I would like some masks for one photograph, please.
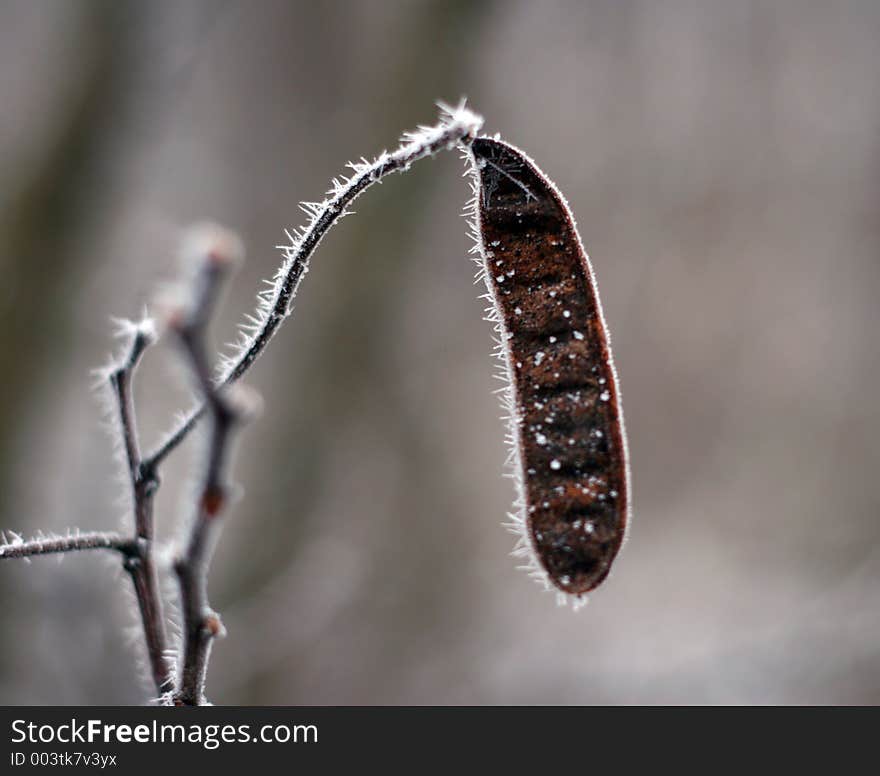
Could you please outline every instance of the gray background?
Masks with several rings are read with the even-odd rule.
[[[620,373],[632,452],[635,517],[616,571],[582,612],[560,609],[507,556],[514,541],[500,526],[514,489],[500,474],[505,453],[492,375],[490,326],[482,321],[460,211],[468,192],[455,154],[428,161],[370,191],[319,249],[288,324],[246,380],[265,397],[265,413],[242,435],[235,475],[245,492],[228,517],[211,580],[211,595],[229,630],[210,667],[209,696],[223,704],[876,703],[880,698],[877,347],[880,219],[880,5],[874,2],[258,2],[3,2],[0,14],[0,529],[113,528],[126,518],[126,501],[89,375],[113,347],[108,315],[136,315],[177,272],[176,245],[190,221],[212,218],[241,231],[250,255],[228,295],[213,334],[225,342],[277,261],[283,228],[303,221],[296,202],[317,199],[347,160],[395,145],[399,132],[434,118],[433,100],[467,96],[495,130],[530,153],[568,196],[597,271]],[[96,554],[0,566],[0,704],[138,703],[145,694],[128,583],[110,558]],[[187,399],[177,351],[165,344],[147,354],[137,392],[143,437],[150,447]],[[160,535],[171,542],[186,508],[185,487],[196,447],[190,442],[169,461],[158,506]]]

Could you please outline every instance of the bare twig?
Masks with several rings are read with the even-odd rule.
[[[143,465],[139,447],[132,389],[134,374],[144,352],[155,340],[155,331],[151,320],[145,319],[137,323],[118,321],[120,333],[129,340],[120,360],[102,373],[109,382],[115,402],[133,504],[134,524],[131,537],[123,537],[116,533],[102,532],[82,534],[74,533],[64,537],[38,537],[26,543],[16,536],[14,542],[0,545],[0,558],[27,558],[34,555],[70,552],[89,549],[112,549],[122,553],[124,567],[132,581],[143,626],[150,672],[159,696],[171,688],[172,676],[166,657],[166,634],[153,549],[154,529],[152,505],[158,482],[154,469]]]
[[[349,212],[348,208],[361,193],[390,174],[407,171],[414,162],[473,139],[482,125],[482,118],[464,107],[463,103],[455,108],[440,105],[443,114],[439,123],[405,135],[403,144],[393,153],[384,152],[374,160],[351,164],[352,176],[335,181],[323,202],[303,203],[302,207],[312,218],[301,231],[289,232],[290,245],[280,246],[285,258],[270,288],[260,296],[256,316],[250,316],[242,327],[243,337],[235,353],[221,363],[217,385],[228,385],[241,377],[260,355],[290,312],[290,307],[315,249],[331,227]],[[186,438],[206,409],[204,404],[191,411],[157,449],[143,459],[151,468],[155,467]]]
[[[129,339],[124,357],[103,374],[113,390],[133,502],[134,530],[130,539],[114,533],[71,534],[65,537],[41,537],[26,542],[13,534],[13,541],[0,544],[0,559],[92,549],[112,549],[120,552],[133,583],[143,625],[151,673],[160,700],[181,705],[205,704],[205,676],[213,639],[222,633],[222,624],[207,602],[207,575],[217,531],[217,518],[228,500],[224,476],[231,432],[241,414],[230,401],[229,386],[246,373],[290,314],[291,305],[314,252],[323,237],[348,211],[349,206],[361,193],[390,174],[408,170],[412,163],[446,149],[473,142],[483,120],[461,104],[455,109],[444,106],[439,124],[406,134],[400,147],[392,153],[384,152],[374,160],[351,164],[352,176],[336,181],[323,201],[301,205],[311,217],[304,229],[287,234],[291,244],[281,247],[285,258],[268,289],[260,294],[255,316],[247,316],[235,353],[221,360],[215,377],[205,351],[205,333],[221,279],[231,261],[231,244],[222,240],[203,253],[195,291],[185,313],[171,321],[190,358],[202,399],[151,454],[143,456],[139,445],[132,391],[134,374],[144,352],[156,339],[151,320],[138,323],[122,322],[122,331]],[[158,472],[160,464],[182,442],[205,413],[212,418],[208,457],[197,508],[184,552],[174,564],[180,588],[184,623],[183,648],[176,686],[167,656],[167,638],[154,551],[154,499],[160,483]]]
[[[4,536],[4,543],[0,545],[0,559],[19,558],[26,558],[40,555],[64,553],[95,549],[108,549],[118,551],[127,557],[137,551],[135,542],[116,533],[106,532],[92,532],[90,533],[77,533],[66,536],[39,536],[26,541],[14,534],[11,543]]]
[[[183,623],[183,649],[173,701],[176,705],[204,705],[206,673],[213,639],[223,634],[223,627],[219,617],[209,606],[207,591],[207,575],[218,531],[218,519],[228,500],[228,488],[224,479],[232,432],[241,415],[237,407],[215,385],[205,347],[206,331],[222,280],[235,257],[235,245],[223,232],[201,233],[208,242],[204,251],[190,308],[186,314],[175,316],[171,323],[186,351],[200,391],[204,397],[212,421],[205,468],[198,496],[196,512],[183,553],[173,564],[179,582]]]
[[[155,340],[155,331],[151,321],[146,319],[138,324],[122,323],[123,332],[130,335],[128,350],[119,365],[110,371],[109,378],[116,400],[132,495],[136,551],[126,556],[124,566],[132,580],[142,622],[151,674],[159,696],[170,689],[172,678],[169,666],[165,656],[167,640],[157,570],[153,550],[154,531],[153,498],[159,483],[154,467],[144,465],[141,458],[135,416],[132,389],[134,373],[144,352]]]

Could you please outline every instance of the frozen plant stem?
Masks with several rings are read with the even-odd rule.
[[[199,390],[203,395],[211,423],[206,463],[197,499],[196,511],[183,554],[175,561],[174,568],[179,583],[183,624],[182,656],[173,701],[175,705],[197,706],[205,704],[205,679],[213,640],[224,633],[220,618],[209,606],[207,591],[207,575],[219,528],[218,523],[221,513],[227,502],[229,489],[224,479],[232,433],[242,414],[214,382],[205,348],[206,331],[222,279],[231,264],[230,254],[221,250],[208,250],[198,276],[190,310],[172,320],[171,327],[177,334],[189,359]]]
[[[10,543],[5,542],[0,548],[0,558],[27,558],[40,555],[65,553],[93,549],[106,549],[117,550],[125,556],[130,556],[136,552],[136,542],[115,533],[105,532],[94,532],[77,534],[61,537],[51,536],[47,537],[39,536],[26,542],[17,537]]]
[[[65,537],[39,535],[27,543],[14,533],[11,543],[0,533],[0,560],[91,549],[108,549],[119,552],[134,587],[143,628],[150,671],[160,702],[181,705],[205,704],[205,677],[213,639],[223,633],[222,624],[207,602],[207,574],[218,531],[218,518],[229,497],[224,478],[231,434],[241,415],[230,395],[231,386],[248,371],[291,312],[291,306],[314,251],[327,232],[349,212],[348,208],[363,191],[392,173],[405,172],[416,161],[462,145],[471,145],[483,121],[462,104],[454,108],[441,105],[440,122],[404,135],[401,145],[394,152],[383,152],[374,160],[350,164],[352,175],[335,181],[323,201],[300,205],[311,218],[303,229],[288,233],[289,245],[280,246],[285,256],[268,289],[259,295],[255,314],[247,316],[234,352],[221,360],[215,373],[205,350],[205,333],[221,281],[233,260],[234,246],[221,233],[213,233],[214,242],[200,254],[196,285],[184,310],[172,318],[171,328],[176,332],[190,361],[202,399],[151,454],[141,455],[132,392],[134,374],[144,352],[156,340],[152,321],[121,322],[121,332],[128,338],[124,357],[101,374],[113,390],[114,412],[118,417],[135,522],[131,537],[110,533],[70,533]],[[174,564],[180,592],[183,621],[183,642],[176,676],[166,655],[168,641],[155,555],[154,502],[160,482],[158,471],[162,462],[187,437],[204,414],[211,418],[208,453],[194,516],[184,548]]]
[[[464,143],[469,145],[482,125],[482,118],[464,107],[463,103],[455,108],[440,105],[443,112],[440,123],[405,134],[403,144],[392,153],[384,152],[371,162],[364,161],[350,165],[353,171],[349,178],[335,181],[323,202],[301,204],[312,220],[300,231],[288,232],[290,244],[282,247],[285,258],[267,292],[260,295],[256,316],[250,316],[242,329],[243,336],[234,354],[222,362],[217,385],[227,385],[239,379],[257,359],[288,315],[303,275],[307,272],[310,259],[318,245],[330,228],[349,212],[348,208],[361,193],[390,174],[407,171],[414,162]],[[159,447],[144,460],[152,470],[184,440],[206,410],[203,404],[189,413]]]
[[[104,373],[112,390],[115,411],[118,418],[133,506],[134,520],[132,535],[128,537],[109,532],[82,533],[74,532],[64,536],[38,537],[26,542],[15,536],[13,542],[0,545],[0,559],[27,558],[38,555],[66,553],[92,549],[110,549],[121,553],[124,567],[132,581],[142,623],[151,677],[160,696],[171,689],[173,679],[166,657],[166,634],[154,552],[153,496],[159,484],[154,470],[143,463],[140,455],[132,391],[134,374],[144,352],[155,340],[155,332],[151,321],[146,319],[137,324],[125,321],[119,321],[120,333],[127,337],[127,347],[121,360]]]
[[[118,367],[112,370],[109,377],[117,406],[132,495],[135,530],[135,551],[125,556],[124,566],[132,581],[144,630],[144,635],[151,675],[160,696],[171,688],[172,676],[165,656],[167,640],[156,565],[153,549],[154,531],[153,502],[159,481],[154,467],[141,461],[135,417],[132,387],[134,374],[144,352],[155,340],[153,325],[143,322],[132,329],[128,353]]]

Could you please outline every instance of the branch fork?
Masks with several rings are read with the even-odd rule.
[[[261,354],[291,312],[291,305],[314,252],[326,233],[348,213],[350,205],[362,193],[392,173],[405,172],[416,161],[459,146],[470,146],[483,122],[461,102],[456,108],[442,105],[439,123],[405,134],[397,150],[349,165],[352,175],[335,180],[322,201],[301,205],[310,218],[303,229],[287,233],[290,243],[281,247],[284,259],[267,289],[259,295],[255,312],[244,319],[236,348],[213,369],[207,355],[206,334],[222,283],[243,253],[237,236],[215,225],[193,229],[185,245],[194,272],[182,298],[168,307],[167,328],[174,333],[191,368],[200,400],[155,449],[147,455],[141,454],[133,394],[134,377],[145,351],[158,339],[154,322],[145,316],[140,322],[117,321],[118,332],[127,342],[121,357],[101,373],[102,382],[111,389],[132,500],[133,523],[131,536],[110,532],[70,533],[66,536],[41,536],[28,541],[10,532],[11,540],[0,532],[0,560],[100,549],[118,552],[134,588],[143,629],[151,677],[161,705],[205,705],[205,680],[213,641],[225,634],[220,616],[208,605],[207,576],[222,517],[232,491],[226,477],[235,429],[254,413],[255,401],[236,384]],[[171,566],[178,581],[183,627],[178,664],[173,668],[160,589],[155,543],[154,499],[160,485],[159,467],[205,416],[209,417],[209,435],[197,499],[186,537]]]

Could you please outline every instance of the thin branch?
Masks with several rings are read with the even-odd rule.
[[[127,352],[121,363],[110,372],[109,377],[111,385],[117,400],[123,442],[130,475],[133,481],[137,477],[140,458],[132,390],[133,375],[145,350],[155,341],[155,332],[151,322],[146,319],[138,324],[123,320],[117,321],[121,334],[130,336],[130,340]]]
[[[160,595],[157,569],[153,554],[154,523],[153,518],[153,498],[158,485],[155,470],[143,464],[139,447],[133,397],[133,377],[143,354],[157,337],[152,321],[146,318],[140,322],[118,321],[119,333],[128,338],[126,349],[120,361],[103,372],[111,387],[116,406],[132,496],[134,520],[133,537],[125,538],[115,533],[103,532],[83,534],[76,533],[63,537],[39,537],[26,543],[17,536],[13,542],[0,545],[0,558],[27,558],[34,555],[71,552],[90,549],[112,549],[122,553],[124,567],[131,577],[143,626],[147,653],[152,677],[160,696],[171,688],[172,676],[166,657],[166,635]]]
[[[0,545],[0,559],[19,558],[26,558],[40,555],[64,553],[96,549],[108,549],[118,551],[128,556],[135,552],[135,542],[118,534],[109,532],[94,532],[90,533],[82,533],[66,536],[55,536],[39,537],[26,541],[15,535],[11,543],[4,536],[4,543]]]
[[[258,358],[291,311],[291,305],[314,252],[323,237],[348,211],[349,206],[363,191],[392,173],[407,171],[413,162],[461,144],[470,145],[483,121],[461,104],[455,109],[440,105],[443,112],[439,124],[406,134],[400,147],[392,153],[384,152],[372,162],[351,163],[352,176],[334,182],[324,201],[301,205],[312,218],[304,229],[288,234],[290,245],[281,246],[285,257],[268,290],[260,294],[256,314],[248,317],[235,353],[222,360],[214,378],[206,355],[204,336],[222,276],[230,263],[230,243],[215,243],[204,255],[195,295],[186,316],[172,322],[190,358],[203,399],[150,455],[142,456],[139,445],[133,397],[133,377],[143,353],[156,339],[151,320],[138,323],[120,322],[129,342],[124,358],[105,373],[113,391],[132,493],[134,530],[130,539],[114,533],[73,534],[66,537],[40,537],[26,542],[13,533],[13,541],[0,544],[0,559],[93,549],[111,549],[121,552],[134,586],[144,630],[150,668],[160,699],[183,705],[205,704],[205,677],[213,639],[224,632],[219,618],[207,602],[207,576],[217,532],[217,519],[228,498],[224,477],[231,433],[241,415],[223,390],[241,378]],[[184,623],[183,652],[176,689],[167,656],[167,639],[154,552],[154,499],[159,485],[158,466],[181,443],[205,413],[212,417],[209,453],[195,517],[184,553],[174,564],[180,587]]]
[[[224,479],[232,432],[242,414],[228,398],[223,395],[213,381],[205,347],[206,331],[223,277],[235,258],[230,242],[223,233],[202,235],[212,242],[205,251],[190,309],[186,315],[175,316],[171,322],[183,345],[212,420],[206,465],[199,493],[196,513],[183,554],[176,561],[174,566],[179,582],[183,623],[183,646],[178,679],[173,701],[176,705],[205,705],[205,680],[213,640],[224,633],[220,618],[209,606],[207,591],[207,576],[219,528],[218,519],[228,500],[228,488]]]
[[[244,336],[235,354],[221,363],[220,377],[215,384],[221,386],[231,384],[245,374],[262,352],[291,311],[291,304],[314,251],[327,232],[343,217],[349,213],[348,208],[361,193],[390,174],[405,171],[416,161],[473,140],[482,124],[482,118],[464,107],[463,103],[454,109],[441,104],[442,115],[439,123],[405,135],[403,144],[393,153],[384,152],[371,162],[365,161],[351,165],[352,176],[336,181],[324,200],[317,203],[305,203],[301,206],[312,218],[301,232],[288,233],[290,244],[281,248],[286,256],[269,290],[260,296],[256,316],[250,316],[242,329]],[[203,404],[189,413],[159,447],[144,459],[152,470],[184,440],[205,412],[207,406]]]
[[[139,323],[121,322],[122,332],[130,337],[127,353],[119,364],[110,371],[109,378],[116,400],[132,495],[136,551],[126,557],[124,567],[131,577],[143,626],[148,659],[152,677],[159,695],[167,692],[171,685],[172,677],[168,662],[165,657],[167,640],[157,569],[153,552],[154,527],[153,500],[159,481],[154,468],[143,464],[140,454],[134,408],[132,385],[134,374],[144,352],[155,340],[155,331],[151,320],[145,319]]]

